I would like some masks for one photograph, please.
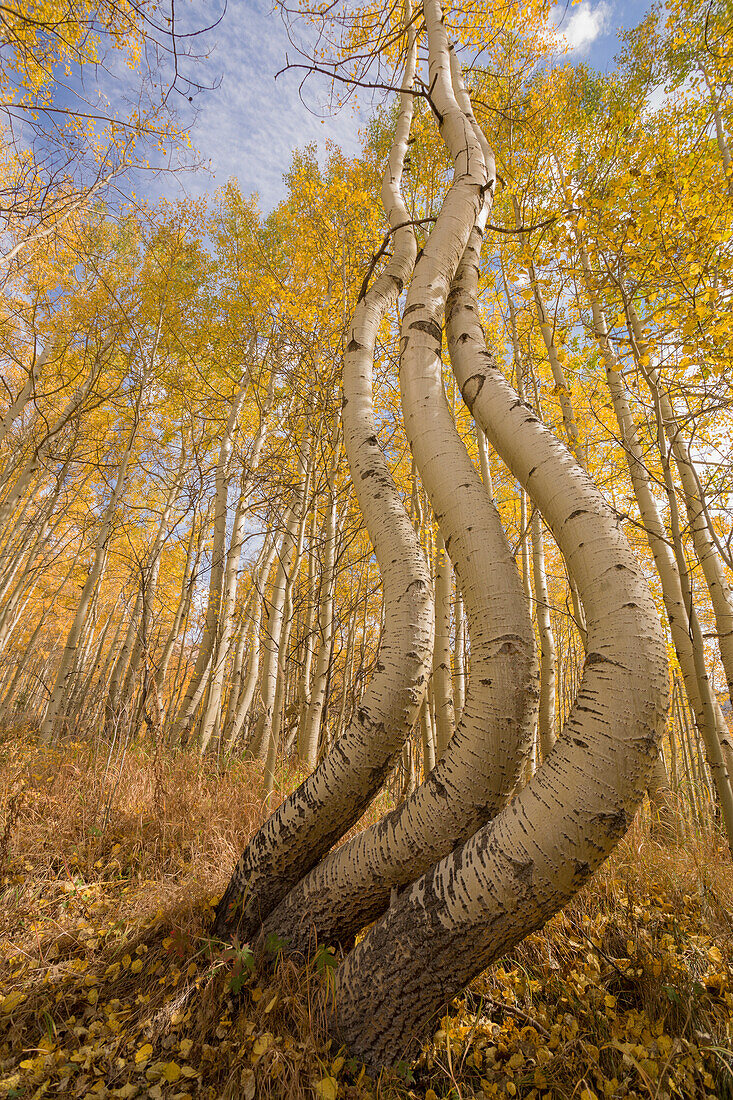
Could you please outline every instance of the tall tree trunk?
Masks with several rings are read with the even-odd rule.
[[[452,689],[450,630],[452,594],[452,571],[442,534],[438,530],[435,542],[435,636],[433,656],[433,688],[435,704],[436,732],[436,756],[438,760],[442,758],[455,728],[455,718]]]
[[[313,769],[316,763],[323,711],[325,699],[334,622],[334,598],[336,545],[337,537],[336,522],[337,508],[335,490],[335,476],[338,460],[338,447],[337,443],[329,474],[329,487],[323,531],[323,558],[320,581],[318,625],[319,638],[315,672],[310,694],[310,700],[301,737],[303,761],[309,769]]]
[[[398,896],[391,907],[347,957],[334,976],[333,1014],[338,1034],[352,1052],[373,1067],[405,1057],[417,1031],[478,972],[555,913],[597,867],[625,831],[644,794],[666,713],[667,677],[664,639],[644,577],[600,493],[573,459],[518,398],[482,349],[475,305],[482,225],[472,231],[449,307],[458,342],[465,331],[477,351],[454,366],[464,400],[517,480],[524,485],[545,517],[574,575],[587,616],[589,644],[583,679],[570,719],[549,758],[507,809]],[[466,126],[472,114],[455,61],[452,74],[462,100],[460,107],[452,92],[447,35],[437,0],[426,0],[424,8],[429,44],[431,98],[441,119],[441,133],[457,163],[456,176],[466,181],[464,210],[452,212],[456,235],[472,227],[486,190]]]
[[[450,190],[434,229],[417,262],[406,299],[401,332],[400,384],[406,432],[416,465],[439,524],[438,555],[449,546],[465,599],[471,641],[472,673],[463,718],[446,743],[441,759],[422,785],[390,815],[333,852],[292,890],[263,926],[287,937],[293,949],[306,951],[314,930],[320,942],[346,941],[388,905],[392,888],[407,885],[472,834],[506,804],[520,777],[531,742],[535,716],[537,674],[533,628],[518,572],[496,509],[458,433],[442,384],[442,316],[454,273],[463,252],[454,235],[459,212],[466,206],[466,190],[476,202],[476,182],[461,179]],[[452,329],[452,290],[447,312],[449,348],[452,362],[465,358],[467,346]],[[450,612],[450,581],[446,585],[448,616]],[[466,218],[464,244],[471,227]],[[447,690],[450,698],[450,665]]]
[[[116,510],[125,487],[128,465],[138,428],[144,385],[144,380],[139,387],[134,411],[133,422],[119,465],[117,478],[102,519],[94,551],[94,557],[77,605],[75,616],[69,631],[56,676],[56,680],[47,711],[39,733],[39,739],[48,742],[53,737],[57,720],[73,681],[77,665],[77,649],[83,630],[86,626],[90,605],[103,571]]]
[[[253,572],[252,582],[253,588],[253,611],[249,631],[250,644],[249,659],[246,676],[236,698],[227,734],[227,751],[231,751],[241,734],[252,705],[259,676],[260,656],[260,630],[266,583],[276,554],[282,554],[282,544],[275,538],[270,538],[262,558]]]
[[[185,741],[189,739],[203,691],[206,687],[206,676],[211,665],[219,618],[226,558],[226,533],[230,463],[234,437],[241,408],[251,380],[251,372],[248,368],[241,380],[233,401],[221,441],[215,472],[216,491],[214,519],[214,531],[208,595],[204,629],[194,668],[175,722],[175,733]]]
[[[378,441],[372,397],[374,347],[379,326],[389,306],[395,302],[412,271],[416,250],[410,219],[399,191],[404,156],[411,123],[415,51],[411,45],[396,137],[383,182],[384,201],[393,231],[393,257],[369,289],[365,284],[354,315],[344,357],[342,419],[345,448],[356,494],[384,581],[385,624],[375,674],[346,732],[307,780],[277,810],[248,845],[219,904],[215,926],[221,932],[237,919],[247,939],[285,894],[355,822],[380,787],[409,733],[422,701],[432,652],[433,604],[430,577],[422,551]]]

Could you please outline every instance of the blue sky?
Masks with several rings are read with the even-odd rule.
[[[285,194],[282,176],[288,169],[293,149],[315,140],[322,151],[328,138],[351,154],[359,149],[359,128],[365,120],[349,108],[324,120],[309,112],[298,97],[299,73],[285,73],[275,80],[275,74],[284,66],[286,53],[295,58],[279,14],[272,14],[270,0],[230,0],[223,21],[209,36],[214,50],[206,68],[222,80],[218,90],[203,93],[197,98],[198,112],[191,135],[204,164],[210,166],[211,174],[200,172],[183,176],[177,185],[170,180],[164,189],[170,194],[181,187],[194,196],[220,187],[231,177],[237,177],[244,193],[258,192],[262,208],[268,212]],[[584,0],[572,6],[564,1],[552,9],[559,32],[565,33],[574,55],[603,70],[611,66],[618,46],[617,31],[637,24],[651,5],[645,0]]]

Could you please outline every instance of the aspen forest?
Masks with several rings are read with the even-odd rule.
[[[253,0],[10,0],[0,14],[0,1100],[64,1097],[235,1100],[640,1100],[733,1099],[733,13],[730,0],[656,0],[613,25],[620,1],[474,0],[279,0],[266,12]],[[211,177],[199,118],[237,110],[237,65],[216,69],[240,40],[262,53],[262,97],[286,96],[302,114],[302,140],[239,122],[241,171]],[[562,29],[602,25],[611,44],[604,69]],[[273,170],[275,191],[243,182]]]

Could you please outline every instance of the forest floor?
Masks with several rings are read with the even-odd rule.
[[[568,908],[474,982],[426,1036],[418,1059],[374,1080],[324,1039],[320,1008],[327,997],[333,956],[323,949],[308,969],[299,969],[275,948],[261,960],[210,939],[208,929],[214,904],[245,841],[265,815],[257,771],[238,761],[223,769],[190,753],[164,757],[138,745],[115,751],[80,743],[42,752],[28,739],[14,734],[0,745],[0,1097],[240,1098],[311,1098],[321,1100],[500,1097],[599,1100],[606,1097],[733,1097],[733,866],[719,836],[702,834],[677,845],[658,846],[640,818],[614,855]],[[283,776],[283,795],[299,777]]]

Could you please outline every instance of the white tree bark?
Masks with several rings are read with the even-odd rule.
[[[337,507],[335,491],[335,475],[337,467],[339,449],[337,444],[329,475],[329,493],[323,530],[323,558],[320,581],[318,625],[318,648],[315,671],[301,737],[303,762],[312,770],[316,763],[323,710],[325,701],[333,631],[334,606],[335,562],[337,537],[336,522]]]
[[[401,333],[400,381],[406,431],[415,462],[441,528],[437,547],[448,546],[456,567],[467,610],[472,656],[472,674],[462,720],[426,781],[390,815],[332,853],[293,889],[265,924],[265,930],[287,935],[292,948],[305,951],[314,930],[319,941],[347,940],[388,905],[391,891],[415,879],[504,807],[521,774],[533,733],[536,701],[536,674],[534,634],[520,579],[497,512],[458,433],[444,393],[441,368],[442,316],[453,276],[476,215],[476,198],[483,195],[481,176],[474,178],[463,160],[467,144],[477,145],[471,124],[443,114],[444,129],[451,123],[456,163],[455,179],[434,229],[417,262],[406,300]],[[431,60],[431,87],[451,79],[447,50],[440,65]],[[465,356],[464,343],[452,332],[450,303],[447,316],[450,354],[454,363]],[[487,178],[482,157],[479,171]],[[446,596],[450,613],[450,583]],[[450,694],[450,664],[447,673]]]
[[[436,758],[440,761],[455,730],[455,717],[452,686],[450,631],[452,594],[452,570],[442,534],[438,530],[435,542],[435,632],[432,681],[433,685],[436,728]]]
[[[541,509],[575,577],[587,615],[589,648],[581,688],[564,731],[544,764],[507,809],[398,896],[384,917],[371,928],[334,975],[334,1017],[339,1035],[353,1053],[375,1067],[405,1057],[419,1027],[455,995],[470,978],[556,911],[602,861],[628,826],[645,790],[666,714],[667,676],[664,640],[645,580],[603,498],[568,452],[518,399],[482,346],[475,301],[481,233],[475,229],[451,294],[450,315],[456,338],[474,349],[454,366],[464,400],[511,471]],[[448,46],[438,2],[425,0],[431,67],[431,94],[442,119],[441,132],[449,143],[458,111],[450,88],[440,76]],[[476,205],[467,201],[470,217],[476,219]],[[473,194],[483,201],[480,179]]]
[[[372,387],[374,345],[381,320],[404,286],[414,266],[415,242],[399,189],[412,112],[412,95],[403,92],[396,136],[382,187],[393,233],[393,255],[386,268],[362,294],[354,314],[344,358],[342,421],[346,452],[358,500],[384,581],[385,624],[375,674],[347,730],[314,772],[271,817],[247,847],[217,910],[216,928],[221,931],[236,920],[240,922],[243,936],[249,937],[286,893],[357,820],[380,786],[410,732],[423,697],[432,651],[433,605],[430,579],[424,556],[379,444],[374,418]],[[403,82],[409,90],[414,76],[415,51],[412,46]]]
[[[48,742],[53,737],[57,719],[62,709],[76,669],[77,649],[82,632],[86,625],[89,609],[104,567],[115,514],[126,484],[127,470],[139,423],[140,409],[144,387],[144,380],[139,386],[131,429],[119,463],[117,478],[104,512],[94,550],[93,560],[79,599],[74,618],[67,637],[57,673],[54,687],[44,719],[39,732],[40,740]]]
[[[175,722],[175,733],[186,741],[193,726],[201,697],[206,687],[206,675],[211,665],[221,604],[226,557],[226,531],[230,464],[234,437],[240,412],[250,383],[251,373],[248,368],[244,373],[234,398],[221,440],[215,472],[216,488],[213,543],[206,614],[203,634],[194,668]]]

